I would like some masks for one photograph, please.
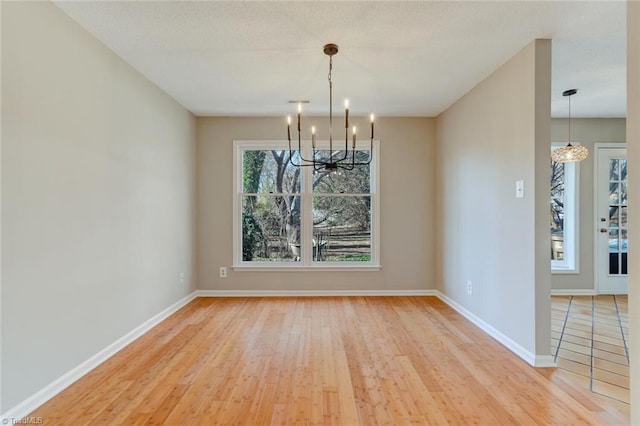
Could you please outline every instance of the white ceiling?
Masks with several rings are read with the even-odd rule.
[[[284,2],[82,1],[55,1],[56,5],[126,61],[196,115],[284,115],[295,109],[287,100],[308,99],[307,113],[325,115],[328,110],[328,58],[321,50],[325,43],[336,43],[341,48],[333,64],[334,108],[341,108],[342,98],[350,98],[352,114],[359,115],[373,111],[382,116],[436,116],[462,96],[535,38],[553,38],[552,116],[567,116],[568,102],[560,95],[564,89],[579,88],[579,93],[572,97],[572,117],[626,117],[626,3],[622,1],[596,1],[406,2]]]

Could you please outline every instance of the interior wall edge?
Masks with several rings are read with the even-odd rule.
[[[636,187],[628,193],[636,195],[640,194],[637,188],[640,184],[640,1],[627,1],[627,120],[626,124],[627,134],[627,153],[629,165],[629,188]],[[630,244],[629,251],[629,264],[636,267],[630,267],[628,279],[629,350],[630,366],[630,419],[632,425],[640,425],[640,271],[638,267],[640,263],[640,251],[637,244]],[[629,234],[637,238],[640,234],[640,200],[630,195],[629,200],[629,211],[634,213],[628,216]]]

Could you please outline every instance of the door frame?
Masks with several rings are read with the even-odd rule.
[[[594,175],[592,194],[593,192],[593,220],[592,224],[593,246],[593,268],[594,288],[595,294],[601,294],[600,289],[599,274],[600,264],[599,241],[599,200],[598,193],[600,173],[599,166],[599,161],[600,157],[599,153],[601,148],[605,149],[609,148],[627,149],[627,142],[603,142],[594,144],[593,161],[593,177]],[[616,294],[627,294],[628,290],[628,284],[627,287],[627,292],[615,293]]]

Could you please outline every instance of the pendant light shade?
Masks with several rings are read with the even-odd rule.
[[[587,158],[589,152],[586,147],[579,145],[571,145],[571,96],[577,93],[577,89],[571,89],[563,92],[563,96],[568,97],[569,99],[568,135],[568,142],[567,146],[556,149],[552,152],[551,156],[552,160],[559,163],[574,162],[578,162]]]
[[[567,146],[555,149],[552,153],[552,160],[559,163],[576,162],[581,161],[587,158],[589,152],[587,148],[583,146],[579,145],[573,145],[569,142]]]

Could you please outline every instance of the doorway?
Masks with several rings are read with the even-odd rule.
[[[628,234],[627,209],[628,194],[627,187],[627,159],[626,144],[619,147],[596,144],[594,197],[595,203],[596,220],[594,241],[595,247],[594,277],[596,281],[595,288],[599,294],[627,294],[628,258]]]

